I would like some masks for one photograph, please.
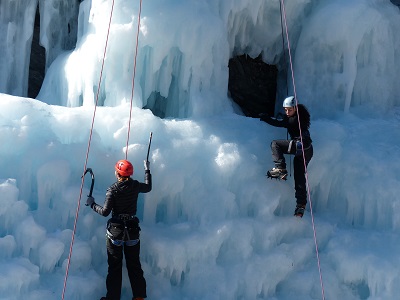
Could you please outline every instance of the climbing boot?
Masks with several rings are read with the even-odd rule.
[[[296,207],[294,214],[294,216],[302,218],[300,217],[303,217],[305,209],[305,205],[299,205],[299,203]]]
[[[288,176],[287,170],[282,168],[273,168],[267,172],[267,177],[270,178],[274,178],[284,180],[288,179],[287,178],[287,174]]]

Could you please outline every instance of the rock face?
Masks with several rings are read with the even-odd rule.
[[[278,71],[276,66],[266,64],[262,61],[261,56],[253,59],[246,55],[242,55],[230,59],[229,64],[229,81],[228,88],[230,96],[241,108],[244,114],[251,117],[258,117],[260,112],[265,112],[270,115],[274,115],[274,110],[277,87],[277,77]]]
[[[242,110],[245,115],[252,117],[258,117],[260,112],[266,112],[273,116],[275,103],[277,86],[277,76],[278,72],[276,66],[269,65],[263,62],[260,56],[254,59],[246,55],[240,55],[229,60],[229,82],[228,87],[229,95],[232,99]],[[28,97],[32,98],[36,98],[41,88],[44,78],[46,70],[46,53],[45,48],[40,45],[39,37],[40,35],[40,19],[39,10],[37,8],[32,42],[29,71]],[[165,118],[165,99],[161,99],[156,107],[152,109],[153,113],[161,118]],[[68,35],[72,34],[75,38],[72,42],[76,40],[76,29],[70,32],[70,23],[77,23],[77,19],[68,23]],[[63,42],[63,48],[73,48],[74,44],[72,43],[68,46]],[[157,99],[162,96],[156,94],[151,96]]]
[[[39,9],[37,9],[36,12],[34,28],[32,42],[30,60],[29,70],[28,93],[28,98],[36,98],[39,92],[43,82],[45,74],[45,67],[46,61],[45,52],[45,48],[39,44],[40,30],[40,20]]]
[[[57,34],[52,34],[46,33],[47,37],[47,45],[40,45],[40,29],[45,30],[47,29],[40,25],[41,19],[39,5],[44,5],[44,2],[40,2],[37,7],[36,12],[33,33],[30,58],[28,86],[28,97],[35,98],[38,94],[42,85],[46,71],[46,70],[61,52],[71,50],[76,47],[77,37],[79,6],[80,0],[73,0],[69,1],[59,1],[58,6],[54,8],[54,12],[47,17],[51,18],[48,21],[52,28],[57,28]]]
[[[274,115],[274,111],[277,85],[277,70],[276,66],[269,65],[263,62],[260,56],[255,59],[253,59],[246,55],[242,55],[230,59],[229,64],[229,79],[228,90],[230,98],[240,107],[244,115],[251,117],[258,117],[259,113],[266,112],[270,115]],[[147,100],[148,105],[143,108],[151,110],[153,114],[161,118],[167,117],[166,112],[166,107],[167,99],[161,96],[159,92],[153,92]]]
[[[399,6],[400,6],[400,0],[390,0],[394,5]]]

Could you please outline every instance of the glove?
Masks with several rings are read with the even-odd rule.
[[[92,204],[95,203],[95,200],[92,196],[88,196],[86,202],[86,204],[84,205],[92,207]]]
[[[144,169],[147,170],[145,171],[150,170],[150,162],[146,160],[144,160]]]

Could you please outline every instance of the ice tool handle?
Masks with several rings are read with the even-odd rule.
[[[150,150],[152,138],[152,132],[150,132],[150,136],[149,141],[147,154],[146,161],[148,161],[149,157]]]
[[[92,194],[94,186],[95,179],[94,174],[91,168],[87,168],[83,176],[81,177],[83,177],[89,172],[91,175],[92,180],[91,183],[90,189],[88,197],[92,197]]]

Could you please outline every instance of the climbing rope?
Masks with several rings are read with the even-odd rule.
[[[283,19],[282,6],[282,2],[280,2],[280,15],[281,29],[282,43],[283,55],[284,65],[285,67],[287,63],[285,50],[284,39],[284,32]],[[286,90],[286,94],[287,96],[289,92],[288,89],[288,84],[286,68],[284,69],[285,71]]]
[[[300,136],[302,147],[303,160],[305,172],[307,189],[307,194],[310,205],[313,233],[316,252],[320,282],[322,295],[322,299],[325,300],[325,294],[322,276],[321,266],[318,248],[316,230],[313,211],[311,198],[310,193],[308,175],[307,168],[307,164],[305,158],[303,138],[302,132],[301,128],[300,117],[298,117],[299,128],[300,132]],[[285,9],[284,0],[280,0],[281,4],[281,13],[283,16],[285,27],[285,31],[288,47],[288,51],[292,80],[294,95],[296,103],[296,109],[298,113],[298,102],[296,92],[295,80],[294,75],[290,43]]]
[[[112,2],[110,17],[104,50],[99,81],[97,90],[95,103],[90,132],[88,142],[84,166],[83,174],[87,173],[86,172],[88,159],[91,143],[94,125],[99,96],[102,77],[107,48],[111,23],[114,7],[114,0]],[[66,269],[62,294],[62,300],[64,300],[69,270],[72,254],[72,252],[75,236],[81,201],[83,188],[84,184],[84,175],[82,177],[79,196],[77,206],[74,223],[72,235],[69,252]]]
[[[284,34],[283,17],[282,8],[282,4],[280,1],[280,14],[281,32],[282,41],[283,59],[283,64],[285,67],[284,69],[285,73],[286,91],[286,95],[287,97],[289,93],[288,86],[287,73],[286,68],[287,62],[285,50],[285,41]],[[292,165],[291,167],[292,162],[293,161],[289,160],[289,169],[290,175],[291,177]],[[289,139],[289,133],[287,130],[287,138],[285,139]]]
[[[137,33],[136,38],[136,45],[134,59],[134,64],[132,80],[132,89],[130,103],[130,110],[128,124],[128,129],[126,145],[125,154],[125,159],[127,159],[128,155],[128,149],[130,134],[131,125],[132,111],[132,107],[134,92],[135,81],[136,69],[137,54],[138,50],[138,46],[140,27],[141,14],[142,6],[142,0],[140,0],[139,10],[138,17]]]
[[[112,18],[114,9],[114,5],[115,1],[113,0],[112,2],[110,15],[106,39],[102,61],[99,81],[97,90],[95,103],[88,143],[84,165],[84,170],[83,174],[87,173],[87,165],[90,149],[94,125],[100,90],[105,60],[107,49]],[[140,0],[140,4],[138,18],[138,22],[136,40],[136,46],[134,58],[134,66],[132,82],[132,90],[130,102],[130,110],[129,117],[127,138],[125,155],[127,160],[131,123],[134,89],[134,81],[136,73],[136,64],[138,48],[138,43],[140,27],[140,23],[142,6],[142,0]],[[82,177],[80,190],[76,212],[73,229],[69,252],[66,269],[62,294],[62,300],[64,300],[68,276],[69,270],[76,230],[80,207],[80,205],[84,183],[84,175]]]

